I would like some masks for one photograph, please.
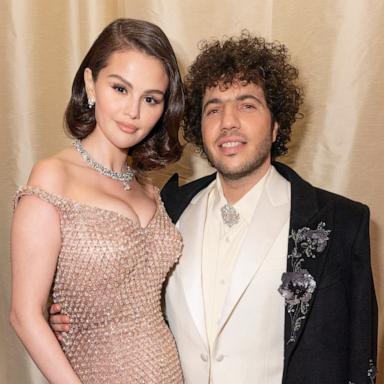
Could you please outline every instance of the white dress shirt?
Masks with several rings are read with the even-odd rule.
[[[205,314],[207,337],[209,343],[210,351],[213,351],[213,345],[217,334],[220,316],[222,312],[224,303],[228,289],[228,285],[235,262],[248,229],[261,194],[263,190],[265,182],[270,172],[271,167],[260,181],[237,202],[233,206],[240,216],[239,222],[230,227],[224,223],[221,214],[221,209],[227,202],[223,192],[219,176],[217,176],[208,197],[206,219],[204,229],[202,264],[203,290],[205,309]]]

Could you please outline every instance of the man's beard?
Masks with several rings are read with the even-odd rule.
[[[259,145],[257,153],[255,153],[254,157],[245,162],[236,168],[232,168],[227,166],[219,161],[215,161],[214,157],[213,157],[211,152],[204,146],[204,151],[209,162],[218,172],[224,178],[228,180],[238,180],[250,175],[259,169],[267,160],[270,156],[271,149],[272,145],[272,137],[267,136]]]

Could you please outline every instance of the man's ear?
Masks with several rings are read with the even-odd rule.
[[[95,100],[94,80],[93,79],[92,72],[90,68],[85,68],[84,73],[84,79],[85,87],[88,99],[89,100]]]
[[[276,140],[279,126],[280,125],[276,122],[273,123],[272,138],[272,139],[273,144]]]

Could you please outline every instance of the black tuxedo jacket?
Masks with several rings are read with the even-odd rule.
[[[377,307],[371,270],[369,238],[369,207],[340,196],[314,187],[302,179],[290,168],[280,163],[273,163],[277,171],[291,183],[290,239],[287,255],[292,255],[302,243],[295,243],[292,235],[305,228],[313,231],[321,223],[329,232],[325,247],[313,257],[305,257],[301,265],[316,280],[316,287],[309,302],[309,307],[303,312],[296,306],[298,313],[290,312],[286,304],[285,327],[285,343],[283,384],[372,384],[376,375]],[[177,221],[193,197],[214,180],[215,175],[207,176],[180,187],[177,173],[166,184],[161,193],[167,211],[173,222]],[[287,256],[287,271],[292,271],[292,262]],[[297,322],[291,320],[300,318]]]

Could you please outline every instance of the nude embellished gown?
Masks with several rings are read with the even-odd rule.
[[[62,243],[52,290],[53,301],[59,303],[71,319],[71,329],[64,337],[62,347],[73,368],[83,383],[179,384],[183,382],[180,364],[174,339],[164,320],[161,308],[161,289],[167,274],[180,256],[182,247],[181,236],[168,217],[157,192],[157,211],[146,228],[142,228],[126,217],[116,212],[91,206],[32,187],[26,186],[18,190],[15,201],[25,194],[35,196],[55,206],[60,216]]]

